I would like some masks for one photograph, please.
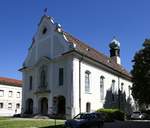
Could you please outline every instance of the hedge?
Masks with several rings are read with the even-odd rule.
[[[124,121],[125,119],[125,113],[117,109],[98,109],[97,112],[100,112],[105,114],[105,118],[104,121],[107,122],[114,122],[112,121],[117,120]]]

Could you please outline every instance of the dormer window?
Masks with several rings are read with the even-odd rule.
[[[42,32],[42,34],[45,34],[47,32],[47,28],[45,26]]]

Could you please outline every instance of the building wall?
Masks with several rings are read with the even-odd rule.
[[[5,95],[1,96],[0,97],[0,103],[3,103],[3,108],[0,108],[0,116],[14,116],[12,115],[21,113],[21,109],[22,105],[21,107],[22,93],[22,87],[18,87],[9,85],[0,85],[0,90],[3,90],[4,93],[3,94]],[[16,104],[20,104],[19,108],[16,108]],[[12,91],[12,95],[11,97],[9,91]],[[12,105],[12,106],[7,104],[11,103]],[[18,93],[18,91],[20,93],[20,97]]]
[[[117,108],[119,107],[118,102],[118,88],[122,89],[121,88],[121,83],[124,83],[123,90],[123,96],[125,97],[122,102],[122,96],[120,93],[120,108],[124,110],[125,111],[129,112],[129,105],[127,108],[127,102],[129,97],[131,98],[130,103],[130,104],[132,107],[133,110],[134,108],[134,102],[130,91],[130,96],[128,86],[132,87],[132,82],[130,81],[113,74],[106,71],[99,67],[93,65],[82,60],[81,63],[81,112],[86,112],[86,104],[87,102],[91,103],[91,111],[94,111],[100,108]],[[79,59],[75,58],[74,57],[73,64],[73,88],[74,100],[73,105],[74,103],[73,111],[74,111],[73,115],[75,115],[79,113],[80,112],[79,109]],[[85,71],[90,71],[90,92],[88,93],[85,92]],[[100,77],[103,76],[104,76],[104,95],[105,99],[104,100],[100,100]],[[111,99],[111,90],[112,80],[115,80],[115,92],[116,92],[115,100],[114,103]]]

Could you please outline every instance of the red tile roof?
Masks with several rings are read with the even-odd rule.
[[[68,41],[69,42],[75,44],[76,46],[75,50],[76,50],[82,54],[96,61],[97,62],[98,62],[116,71],[124,77],[130,80],[131,80],[131,76],[132,77],[130,73],[125,69],[124,69],[122,65],[120,65],[115,62],[109,57],[108,57],[100,52],[99,52],[93,48],[92,48],[86,44],[74,37],[68,33],[66,32],[64,32],[64,34],[66,37]]]
[[[12,86],[16,86],[21,87],[22,85],[22,81],[20,80],[18,80],[10,78],[0,77],[0,84],[8,85]]]

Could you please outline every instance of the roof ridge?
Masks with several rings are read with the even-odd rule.
[[[77,50],[82,51],[80,52],[85,53],[86,51],[86,55],[95,59],[95,60],[100,62],[104,64],[105,65],[110,66],[108,67],[112,68],[117,71],[123,74],[129,76],[127,77],[131,77],[131,75],[123,66],[118,64],[111,59],[111,58],[104,54],[92,47],[88,45],[82,41],[81,41],[75,37],[71,34],[67,32],[63,31],[63,32],[65,35],[66,36],[67,36],[68,41],[71,43],[77,44]],[[86,48],[89,48],[89,52],[87,52]]]
[[[101,52],[97,50],[91,46],[84,42],[79,39],[78,39],[71,34],[67,32],[64,32],[76,40],[83,44],[89,48],[93,50],[99,54],[100,54],[105,57],[109,59],[111,59],[111,58]]]

